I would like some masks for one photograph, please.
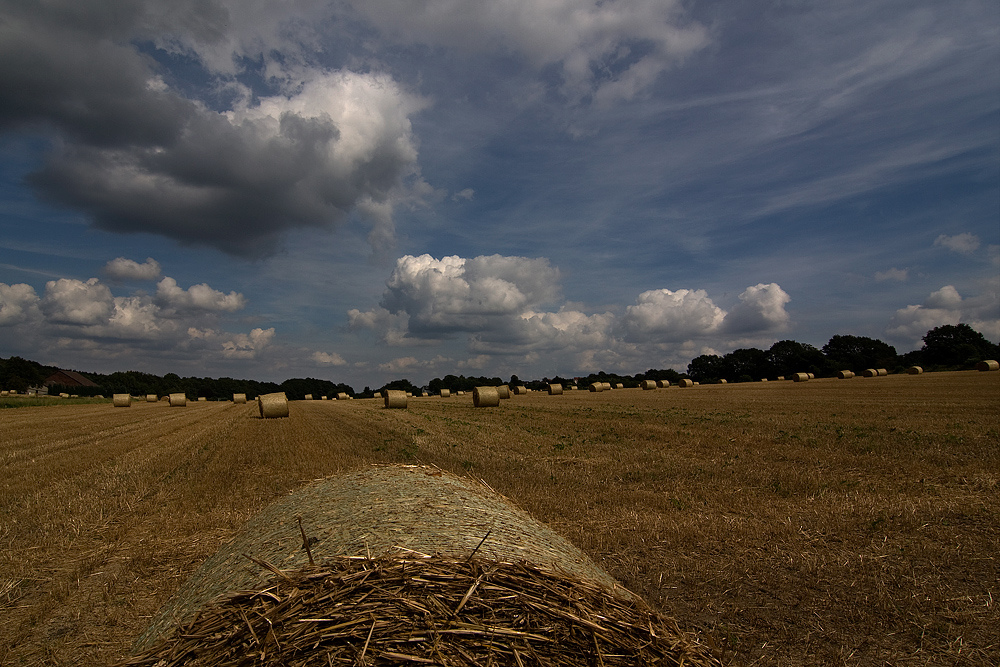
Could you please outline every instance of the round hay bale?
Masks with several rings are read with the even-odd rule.
[[[69,398],[70,396],[70,394],[66,393],[60,393],[59,396],[61,398]]]
[[[792,382],[805,382],[810,379],[808,373],[796,373],[791,376]]]
[[[785,381],[785,376],[777,376],[776,379],[778,381]]]
[[[456,392],[457,397],[458,396],[462,396],[466,395],[466,392],[462,390],[460,390]]]
[[[130,407],[131,403],[131,396],[128,394],[113,394],[113,407]]]
[[[524,395],[528,393],[528,391],[526,387],[522,385],[518,385],[513,388],[513,393],[516,395]]]
[[[247,398],[245,393],[237,393],[233,395],[233,400],[234,404],[247,404]]]
[[[380,392],[374,392],[373,394],[373,398],[378,399],[382,399],[383,397],[382,393]]]
[[[409,394],[402,390],[386,390],[384,398],[384,407],[387,409],[403,409],[407,408],[408,398]]]
[[[986,360],[979,362],[976,366],[976,370],[983,372],[995,371],[1000,370],[1000,362],[993,360]]]
[[[508,385],[501,385],[498,387],[496,387],[499,398],[502,400],[511,399],[511,393]]]
[[[604,382],[603,384],[605,392],[606,391],[611,391],[613,388],[610,382]]]
[[[671,386],[671,384],[669,380],[658,380],[656,381],[658,389],[659,388],[667,388]]]
[[[170,407],[182,407],[186,406],[187,401],[185,393],[171,393],[168,399]]]
[[[548,395],[560,395],[564,394],[562,385],[559,383],[550,383],[548,386]]]
[[[439,393],[442,398],[448,398],[452,395],[450,389],[441,389]]]
[[[313,400],[313,394],[309,393],[311,394],[305,394],[303,400]]]
[[[641,390],[654,390],[658,387],[656,381],[650,380],[643,380],[640,384]]]
[[[407,397],[413,397],[413,396],[412,392],[405,392]]]
[[[721,384],[727,384],[728,381],[727,380],[723,378],[724,379],[720,379],[719,382]]]
[[[862,377],[868,378],[875,377],[879,375],[878,371],[875,369],[865,369],[862,373]]]
[[[207,397],[198,397],[198,402],[207,402]]]
[[[482,484],[425,466],[378,466],[312,483],[265,508],[201,566],[163,606],[136,642],[132,665],[176,664],[209,665],[244,659],[258,665],[468,665],[685,664],[694,667],[716,667],[722,664],[694,637],[681,632],[674,621],[656,613],[569,542]],[[302,548],[305,533],[309,550]]]
[[[907,371],[908,374],[913,375],[921,374],[924,372],[921,366],[911,366]]]
[[[345,392],[338,392],[336,395],[336,400],[340,401],[341,400],[347,400],[351,397]]]
[[[618,383],[614,385],[616,389],[624,389],[624,384],[622,383]]]
[[[690,387],[694,386],[694,382],[690,379],[682,379],[678,381],[678,386],[682,388]]]
[[[837,372],[837,379],[850,379],[854,377],[854,373],[849,370],[842,370]]]
[[[157,394],[147,394],[145,398],[145,401],[149,403],[154,403],[158,402],[159,398]]]
[[[815,374],[813,373],[809,373],[807,374],[809,378],[810,379],[815,379]]]
[[[275,393],[265,394],[258,397],[258,405],[261,418],[269,419],[274,418],[287,418],[289,415],[289,409],[287,397],[284,392],[277,392]]]
[[[474,407],[495,407],[499,405],[501,399],[498,387],[493,387],[482,386],[473,388],[473,399]]]
[[[888,370],[883,368],[879,368],[881,369],[876,369],[878,374],[878,376],[883,377],[888,375]]]
[[[599,382],[595,382],[590,384],[589,391],[597,393],[604,391],[604,383]]]

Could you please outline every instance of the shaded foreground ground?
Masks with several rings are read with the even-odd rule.
[[[159,404],[36,407],[0,412],[0,658],[1,665],[111,664],[127,655],[132,640],[184,579],[246,520],[303,482],[379,462],[422,462],[481,479],[576,544],[620,581],[689,630],[705,632],[733,664],[994,665],[1000,662],[998,583],[1000,544],[1000,427],[997,420],[1000,374],[968,372],[641,391],[516,396],[496,409],[474,409],[470,397],[412,399],[408,411],[383,411],[375,401],[292,403],[290,419],[261,421],[247,405],[197,404],[175,409]]]

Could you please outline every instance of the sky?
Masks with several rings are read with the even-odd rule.
[[[994,0],[769,0],[274,0],[0,0],[0,356],[17,355],[64,368],[104,373],[123,370],[265,380],[312,377],[372,388],[403,377],[420,384],[446,373],[531,378],[686,367],[692,358],[791,339],[821,347],[835,334],[880,338],[906,353],[934,326],[963,322],[1000,343],[1000,7]]]

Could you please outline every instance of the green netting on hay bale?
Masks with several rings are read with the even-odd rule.
[[[234,593],[207,605],[193,621],[179,628],[168,638],[124,664],[132,667],[271,665],[302,667],[309,665],[405,665],[424,664],[463,667],[494,665],[544,665],[553,667],[661,665],[665,666],[720,667],[722,663],[691,636],[682,632],[672,620],[650,611],[642,602],[626,600],[598,584],[526,563],[466,558],[386,556],[378,559],[341,557],[320,566],[284,572],[275,569],[273,578],[259,589]]]
[[[247,555],[285,570],[300,568],[310,563],[296,517],[300,517],[316,563],[338,556],[380,556],[403,553],[464,557],[476,551],[478,557],[511,562],[523,561],[562,572],[581,581],[591,582],[626,600],[639,601],[572,544],[485,485],[429,466],[378,466],[314,482],[272,504],[248,522],[189,578],[153,619],[147,631],[135,642],[136,651],[144,650],[218,596],[241,590],[258,590],[272,573],[249,559]]]

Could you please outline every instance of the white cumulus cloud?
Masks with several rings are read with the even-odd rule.
[[[85,282],[74,279],[61,279],[47,282],[45,294],[41,302],[42,309],[48,321],[57,324],[80,325],[96,325],[106,323],[114,311],[114,298],[109,288],[99,282],[98,278],[92,278]]]
[[[341,354],[316,351],[311,356],[312,360],[318,364],[322,365],[337,366],[343,366],[347,364],[346,360],[340,355]]]
[[[641,292],[634,305],[627,306],[622,322],[628,340],[641,341],[680,341],[693,337],[703,337],[717,331],[725,318],[725,311],[715,305],[704,290],[679,289],[674,292],[666,288]]]
[[[1000,280],[995,279],[989,282],[982,293],[973,297],[963,298],[954,286],[947,285],[929,295],[923,304],[909,305],[896,311],[891,320],[886,332],[889,338],[914,344],[929,330],[936,327],[964,323],[979,331],[988,338],[995,341],[1000,340],[1000,290],[998,284]]]
[[[155,259],[149,258],[142,264],[123,257],[118,257],[108,262],[104,268],[104,273],[111,278],[122,280],[156,280],[161,274],[161,266]]]
[[[228,294],[213,289],[205,283],[194,285],[186,290],[180,287],[172,277],[165,277],[157,284],[156,301],[168,311],[179,311],[234,312],[245,307],[246,299],[242,294],[232,291]]]
[[[0,326],[11,326],[35,320],[40,316],[38,304],[40,300],[33,287],[24,283],[10,284],[0,283]]]
[[[759,284],[746,288],[739,296],[740,303],[727,314],[723,323],[723,331],[739,334],[777,332],[786,330],[790,318],[784,307],[790,301],[790,297],[777,283]]]
[[[224,357],[234,359],[254,359],[265,348],[270,344],[275,335],[274,327],[266,329],[258,328],[252,329],[249,334],[235,334],[228,340],[223,341],[221,345]]]

